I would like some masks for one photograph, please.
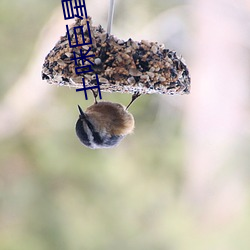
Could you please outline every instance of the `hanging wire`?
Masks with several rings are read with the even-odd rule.
[[[109,36],[111,34],[113,19],[114,14],[115,0],[110,0],[109,12],[108,13],[108,17],[107,32]]]

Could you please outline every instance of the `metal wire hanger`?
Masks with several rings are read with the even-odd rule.
[[[115,0],[110,0],[110,2],[108,16],[107,30],[107,34],[110,35],[111,33],[113,20],[114,12],[115,4]]]

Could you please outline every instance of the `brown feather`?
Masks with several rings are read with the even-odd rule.
[[[132,133],[134,128],[134,119],[132,115],[127,111],[123,105],[117,103],[107,102],[99,102],[89,107],[88,107],[85,113],[89,118],[98,131],[106,131],[112,135],[126,135]]]

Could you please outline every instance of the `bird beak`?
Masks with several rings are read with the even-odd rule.
[[[86,118],[85,114],[79,105],[78,106],[78,107],[81,119],[82,118]]]

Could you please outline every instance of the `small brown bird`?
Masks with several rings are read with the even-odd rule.
[[[109,148],[118,145],[121,140],[127,135],[133,132],[134,126],[134,119],[131,113],[127,111],[128,107],[133,103],[136,98],[140,96],[138,92],[133,95],[132,99],[127,108],[120,104],[105,101],[99,102],[96,101],[97,95],[93,92],[95,98],[95,103],[91,106],[87,108],[85,113],[78,104],[78,108],[80,113],[79,118],[76,124],[76,133],[81,142],[86,146],[92,149],[103,148]]]

